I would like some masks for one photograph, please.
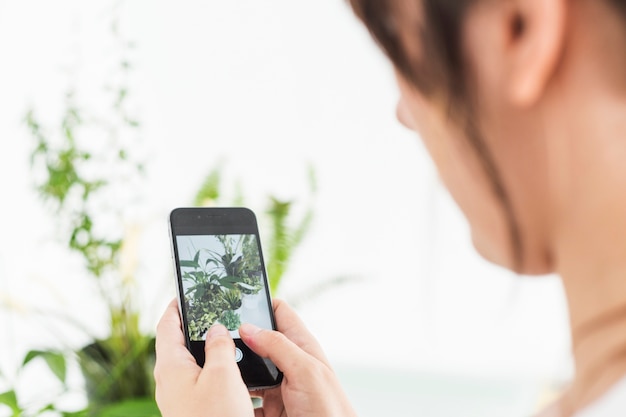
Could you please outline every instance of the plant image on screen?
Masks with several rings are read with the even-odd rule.
[[[216,321],[227,327],[229,331],[235,332],[234,337],[238,337],[237,330],[243,321],[258,322],[256,305],[264,298],[263,271],[260,259],[258,246],[255,235],[216,235],[212,236],[196,235],[177,237],[180,256],[180,264],[190,340],[201,341],[206,337],[206,332]]]

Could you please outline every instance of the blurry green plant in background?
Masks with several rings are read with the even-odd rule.
[[[308,166],[308,184],[307,197],[298,201],[294,200],[282,200],[271,194],[266,197],[265,207],[258,209],[254,209],[258,218],[261,238],[264,249],[264,255],[271,294],[277,294],[282,280],[295,252],[309,232],[314,215],[314,202],[317,190],[315,170],[312,166]],[[250,206],[245,197],[241,185],[238,181],[233,186],[224,186],[222,165],[218,163],[218,166],[210,171],[199,189],[194,199],[194,206]],[[223,188],[234,189],[236,193],[230,199],[224,196]]]
[[[120,35],[115,18],[111,27],[121,55],[114,78],[118,83],[107,88],[105,110],[97,112],[81,103],[80,92],[71,86],[65,95],[62,115],[59,124],[43,122],[33,107],[27,111],[25,123],[34,141],[31,161],[36,190],[53,217],[60,238],[67,251],[83,260],[85,278],[95,285],[99,299],[105,306],[109,318],[105,337],[95,335],[69,312],[60,318],[87,337],[89,342],[80,347],[70,346],[52,349],[40,348],[26,353],[13,380],[0,373],[0,381],[8,381],[9,389],[0,393],[0,412],[4,407],[12,417],[50,415],[64,416],[145,417],[160,415],[154,400],[154,333],[141,330],[135,270],[133,263],[137,231],[126,223],[127,201],[117,195],[136,195],[144,176],[144,167],[131,152],[136,145],[140,124],[128,107],[130,88],[128,75],[132,68],[129,57],[134,46]],[[272,195],[266,196],[267,206],[255,212],[262,213],[260,221],[268,240],[264,243],[267,267],[272,293],[278,291],[293,255],[309,231],[313,216],[316,187],[314,169],[309,167],[309,196],[300,216],[295,216],[297,202],[281,200]],[[246,199],[239,183],[233,186],[224,185],[222,166],[218,164],[206,177],[195,196],[194,205],[246,205]],[[36,362],[44,363],[50,372],[50,379],[58,382],[59,389],[31,403],[26,403],[16,388],[23,371]],[[68,380],[68,367],[78,363],[84,382],[81,392],[87,397],[87,407],[79,409],[68,409],[58,400],[73,393]],[[235,198],[225,200],[223,190],[235,190]],[[236,327],[236,318],[231,315],[221,318]],[[58,277],[50,277],[62,286],[64,281]]]
[[[152,373],[154,362],[154,336],[141,331],[136,303],[134,268],[127,265],[128,252],[133,252],[132,229],[125,228],[124,201],[114,204],[116,193],[129,184],[136,184],[143,171],[143,165],[129,156],[138,123],[126,106],[129,94],[128,73],[131,69],[128,57],[134,45],[121,38],[115,18],[111,27],[121,56],[118,68],[118,85],[107,87],[108,111],[95,112],[79,104],[80,97],[72,86],[66,94],[63,113],[59,125],[50,127],[41,122],[33,108],[26,113],[25,122],[36,143],[31,159],[37,192],[53,215],[58,228],[57,232],[69,251],[79,255],[86,269],[85,274],[96,285],[100,299],[109,315],[108,335],[98,338],[82,325],[76,327],[92,341],[77,349],[69,347],[63,351],[42,349],[28,352],[22,363],[22,367],[41,357],[62,386],[61,393],[67,393],[66,369],[69,361],[78,362],[84,378],[88,405],[86,409],[68,411],[57,408],[55,398],[34,408],[29,404],[21,404],[14,388],[0,395],[0,401],[12,410],[13,416],[30,415],[52,412],[65,416],[82,415],[131,415],[154,416],[159,415],[154,399],[154,384]],[[67,313],[68,323],[78,323]]]

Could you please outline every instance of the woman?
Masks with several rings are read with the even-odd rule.
[[[393,63],[401,96],[398,106],[398,119],[420,135],[437,167],[442,180],[469,221],[475,248],[488,260],[523,274],[559,273],[568,300],[576,377],[564,395],[541,416],[606,417],[626,413],[626,312],[626,0],[351,0],[353,9]],[[349,416],[354,414],[318,344],[286,303],[276,301],[275,310],[279,333],[243,325],[240,336],[254,351],[274,361],[285,372],[282,387],[260,393],[264,400],[263,409],[253,410],[232,355],[233,343],[223,326],[212,327],[207,338],[207,364],[200,370],[185,348],[175,303],[170,306],[160,322],[157,337],[157,400],[164,416]],[[366,337],[386,337],[384,328]]]

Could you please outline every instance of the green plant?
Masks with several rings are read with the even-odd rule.
[[[60,390],[42,398],[40,402],[36,404],[25,404],[15,387],[19,383],[14,382],[10,388],[0,394],[0,405],[9,411],[11,417],[35,417],[55,412],[64,416],[69,415],[81,416],[85,414],[84,410],[69,413],[58,407],[55,400],[67,393],[66,378],[67,370],[65,354],[62,352],[50,350],[48,351],[29,351],[22,360],[16,379],[19,381],[22,372],[28,368],[31,363],[41,360],[45,363],[49,370],[55,377],[60,386]]]
[[[241,284],[239,285],[241,293],[245,295],[252,295],[256,294],[260,291],[262,287],[261,280],[261,275],[253,275],[251,276],[244,276]]]
[[[113,212],[103,213],[95,202],[110,188],[116,185],[105,175],[87,177],[84,173],[86,164],[100,164],[102,160],[113,161],[118,165],[126,165],[140,175],[143,166],[129,159],[128,152],[122,144],[117,145],[114,156],[89,153],[79,139],[86,127],[104,128],[116,133],[125,128],[136,129],[139,124],[124,113],[123,100],[127,93],[125,87],[116,94],[115,110],[111,120],[102,123],[103,118],[83,115],[88,112],[80,108],[73,93],[68,93],[60,135],[49,132],[39,123],[33,109],[27,113],[26,122],[36,142],[31,161],[33,169],[44,172],[36,187],[44,201],[49,203],[61,226],[60,232],[66,236],[68,248],[83,257],[86,269],[92,277],[109,312],[110,320],[110,333],[107,338],[94,341],[76,352],[87,381],[88,389],[94,407],[131,398],[152,397],[153,383],[151,373],[154,342],[152,336],[143,334],[139,327],[139,315],[133,305],[132,277],[126,276],[120,267],[120,256],[124,246],[124,235],[101,231],[95,227],[99,219],[107,216],[120,219],[122,214]],[[89,120],[99,120],[94,127]],[[110,137],[111,142],[115,142],[116,137]]]
[[[314,217],[314,198],[317,192],[317,185],[314,167],[308,166],[308,195],[305,200],[297,201],[284,201],[272,195],[267,196],[267,202],[264,209],[255,211],[259,214],[262,231],[261,236],[265,240],[263,245],[265,249],[265,261],[270,289],[273,294],[278,292],[283,278],[296,251],[309,231]],[[246,206],[246,200],[238,182],[233,186],[225,186],[222,171],[222,164],[219,165],[208,173],[195,196],[194,204],[198,206],[225,205]],[[242,288],[243,293],[257,293],[260,288],[260,276],[250,276],[243,279],[244,283],[253,288],[249,289]],[[234,198],[226,199],[222,192],[223,188],[235,189]],[[249,243],[244,243],[243,252],[257,249]],[[299,208],[300,215],[296,214],[295,208]],[[243,255],[247,259],[254,258]]]
[[[240,316],[239,314],[231,310],[225,310],[221,315],[219,320],[228,330],[232,331],[236,330],[240,327],[241,323]]]
[[[258,293],[262,287],[262,267],[260,258],[258,255],[258,245],[255,237],[251,235],[248,235],[243,237],[242,248],[242,255],[245,260],[246,258],[246,272],[243,277],[242,283],[239,284],[240,290],[244,295],[253,295]]]
[[[193,317],[193,320],[189,320],[188,327],[190,335],[189,334],[191,340],[201,340],[204,334],[217,320],[219,316],[218,311],[224,311],[225,306],[217,306],[206,303],[195,303],[193,304],[187,303],[186,306],[188,317]]]
[[[228,309],[233,310],[233,311],[239,309],[242,305],[242,294],[240,290],[228,290],[224,292],[224,299],[228,305]]]
[[[263,242],[265,264],[271,293],[275,294],[279,293],[283,281],[295,254],[310,231],[314,218],[315,199],[317,192],[317,184],[314,166],[308,166],[308,187],[306,196],[298,200],[282,200],[271,194],[265,197],[265,206],[257,208],[249,204],[239,180],[230,185],[226,182],[222,163],[218,163],[207,175],[198,190],[193,201],[196,206],[245,206],[253,209],[257,214]],[[290,294],[289,300],[292,305],[297,305],[313,298],[337,286],[358,280],[355,276],[338,276],[323,280],[316,280],[314,284],[295,294]],[[261,274],[257,275],[250,274],[244,277],[239,286],[243,295],[259,293],[261,287]],[[256,259],[248,255],[249,251],[256,250],[256,242],[244,242],[243,247],[244,259]],[[229,191],[232,197],[227,197],[223,190]],[[250,270],[262,270],[260,265]]]
[[[112,33],[119,46],[120,57],[117,74],[111,75],[119,83],[107,87],[104,94],[110,105],[108,109],[95,112],[82,102],[79,92],[70,86],[65,96],[65,108],[58,128],[42,123],[34,107],[28,110],[24,120],[35,142],[31,157],[36,189],[54,217],[59,233],[69,250],[82,258],[87,276],[99,291],[100,299],[109,315],[107,337],[99,338],[87,333],[92,341],[81,347],[69,347],[63,354],[64,359],[78,361],[84,377],[89,406],[86,411],[89,415],[105,415],[113,410],[133,412],[137,416],[159,415],[154,400],[154,384],[152,373],[154,362],[154,336],[141,331],[139,324],[139,312],[136,306],[137,296],[134,292],[134,271],[125,269],[121,263],[123,255],[130,250],[129,237],[124,231],[124,203],[109,204],[111,194],[142,177],[143,165],[130,151],[129,138],[136,137],[139,123],[129,110],[128,102],[130,91],[127,80],[132,67],[128,58],[133,46],[121,36],[115,15],[112,22]],[[41,356],[48,359],[53,351],[42,351]],[[102,228],[102,223],[118,226]],[[93,146],[101,141],[105,141],[104,146]]]
[[[210,265],[216,263],[220,265],[217,260],[210,257],[201,262],[200,257],[202,250],[198,250],[195,254],[193,259],[189,260],[181,260],[180,265],[183,270],[182,279],[190,285],[185,291],[186,295],[192,295],[196,298],[204,298],[217,288],[235,289],[237,283],[241,281],[241,277],[225,274],[220,274],[220,266]],[[212,254],[208,250],[203,250]]]
[[[96,414],[100,417],[119,417],[123,416],[152,417],[157,417],[161,415],[153,400],[144,398],[124,400],[120,402],[102,405],[95,414],[91,406],[76,410],[69,410],[62,405],[65,394],[72,394],[67,384],[67,352],[52,350],[34,350],[26,353],[17,372],[15,379],[6,391],[0,393],[0,415],[5,415],[13,417],[47,417],[55,415],[65,417],[87,417]],[[59,387],[43,394],[36,403],[29,403],[25,402],[16,386],[23,385],[22,375],[31,364],[38,361],[43,362],[58,383]],[[3,376],[0,372],[0,382]],[[9,414],[2,413],[7,410]]]
[[[204,334],[212,324],[228,310],[236,310],[242,306],[242,293],[255,294],[262,289],[259,278],[262,273],[258,259],[258,250],[254,236],[238,235],[218,235],[212,237],[212,248],[205,248],[195,249],[194,240],[189,237],[185,247],[192,248],[193,256],[189,259],[181,259],[180,264],[184,291],[187,299],[186,306],[191,340],[201,340]]]

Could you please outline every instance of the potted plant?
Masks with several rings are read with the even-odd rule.
[[[143,165],[133,154],[124,138],[137,136],[139,123],[128,108],[129,88],[127,81],[131,66],[127,60],[132,44],[122,38],[114,16],[112,34],[120,45],[121,65],[117,68],[121,73],[112,75],[119,82],[103,92],[103,98],[110,102],[109,109],[95,111],[82,102],[79,92],[70,86],[65,98],[65,106],[58,129],[41,122],[33,108],[26,113],[25,122],[35,143],[31,158],[36,188],[58,226],[58,233],[69,251],[79,256],[83,260],[84,273],[93,283],[108,314],[108,331],[105,337],[95,337],[83,346],[64,352],[64,360],[77,360],[84,377],[88,404],[85,414],[94,415],[104,413],[112,408],[141,416],[155,416],[159,414],[154,399],[154,383],[152,374],[154,363],[154,335],[141,330],[139,323],[139,311],[133,283],[135,271],[123,263],[125,257],[132,253],[132,227],[123,227],[125,217],[123,201],[119,205],[109,204],[108,194],[142,177]],[[106,140],[108,145],[96,153],[90,150],[95,140]],[[99,226],[102,220],[117,222],[118,227],[110,227],[106,230]],[[117,176],[116,172],[124,172],[125,177]]]
[[[113,21],[113,33],[122,47],[119,69],[122,74],[114,74],[113,79],[121,80],[119,85],[109,86],[110,113],[96,114],[81,104],[79,92],[70,87],[65,98],[65,108],[58,128],[42,123],[33,108],[26,114],[25,122],[35,142],[32,158],[33,170],[37,172],[36,188],[59,226],[59,234],[66,244],[67,249],[82,258],[86,276],[99,289],[100,299],[108,313],[108,333],[102,337],[94,337],[86,344],[66,351],[44,350],[29,352],[23,362],[24,367],[37,358],[43,358],[54,375],[64,384],[66,361],[78,361],[84,377],[88,404],[86,409],[77,411],[71,415],[117,415],[154,416],[159,414],[154,401],[154,385],[152,377],[154,358],[154,338],[152,332],[144,333],[139,326],[140,312],[137,305],[137,295],[133,291],[134,271],[125,271],[121,261],[131,239],[118,227],[119,233],[103,233],[99,226],[104,205],[99,199],[117,185],[125,185],[133,181],[116,181],[99,168],[114,166],[113,171],[129,172],[140,177],[143,171],[143,164],[132,157],[130,149],[118,140],[122,134],[133,137],[140,124],[127,108],[130,89],[126,82],[131,67],[127,57],[132,44],[120,37],[117,22]],[[192,275],[197,296],[185,307],[194,311],[193,331],[199,334],[217,320],[223,320],[232,328],[240,318],[238,312],[246,297],[253,296],[262,289],[258,265],[245,264],[245,253],[253,248],[248,242],[241,242],[242,256],[235,256],[235,247],[229,247],[220,257],[212,256],[209,265],[226,272],[222,276],[216,272]],[[309,228],[314,208],[309,202],[303,217],[295,220],[290,208],[296,204],[269,197],[269,207],[265,212],[269,241],[266,256],[272,290],[276,291],[293,252]],[[202,205],[212,198],[220,199],[221,166],[217,166],[207,177],[197,194],[196,203]],[[90,133],[95,131],[104,134],[110,142],[105,155],[89,152]],[[14,390],[0,394],[0,401],[19,411]],[[207,303],[193,302],[204,292],[212,290],[219,286],[220,292]],[[55,410],[53,404],[42,406],[42,412]],[[314,176],[311,169],[311,195],[315,190]],[[241,194],[230,202],[244,202]],[[67,411],[56,410],[65,415],[70,415]],[[122,212],[124,207],[114,207]]]
[[[224,299],[227,304],[229,310],[237,312],[235,311],[239,310],[242,306],[242,292],[237,289],[230,289],[224,292]]]
[[[210,326],[218,321],[224,324],[232,331],[236,330],[239,326],[241,319],[237,311],[242,307],[242,291],[248,291],[253,287],[245,283],[250,266],[249,261],[242,252],[242,248],[247,240],[245,236],[218,235],[211,238],[212,246],[196,249],[191,258],[180,260],[183,289],[188,300],[187,309],[192,338],[197,340],[204,337]],[[190,241],[189,248],[194,247]]]
[[[240,315],[236,312],[232,310],[225,310],[221,315],[219,321],[222,324],[230,331],[236,331],[240,327],[241,323],[241,319]]]

